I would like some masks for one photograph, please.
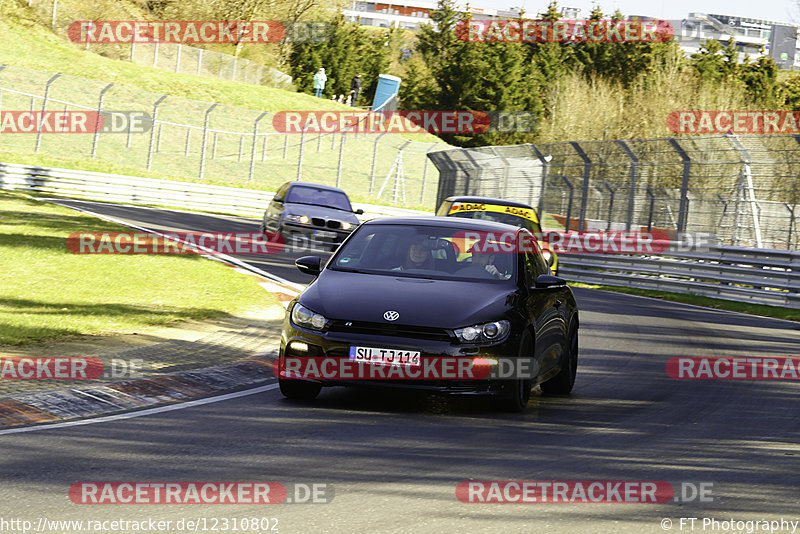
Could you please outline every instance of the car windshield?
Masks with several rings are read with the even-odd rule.
[[[460,211],[448,214],[449,216],[499,222],[521,227],[537,235],[541,235],[541,227],[536,223],[526,218],[507,213],[484,211]]]
[[[342,192],[308,186],[295,186],[290,188],[285,200],[287,203],[295,203],[315,205],[348,211],[352,211],[352,207],[346,194]]]
[[[500,282],[516,279],[517,255],[498,246],[499,241],[515,242],[517,231],[491,233],[471,231],[456,227],[424,226],[404,226],[393,224],[373,224],[363,226],[340,247],[328,267],[333,270],[385,275],[435,279],[479,280]]]

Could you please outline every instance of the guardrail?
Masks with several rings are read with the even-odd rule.
[[[95,172],[4,163],[0,163],[0,189],[23,190],[66,197],[109,202],[170,207],[262,218],[266,208],[275,193],[266,191],[110,174]],[[354,203],[354,208],[364,209],[363,220],[378,216],[419,215],[424,213],[413,210],[384,206]]]
[[[800,308],[800,252],[733,247],[711,246],[707,252],[670,252],[648,256],[585,254],[560,254],[559,274],[569,280],[591,283],[695,294],[723,299]],[[274,193],[266,191],[144,178],[93,172],[0,163],[0,189],[22,190],[73,198],[140,205],[152,205],[248,216],[260,218]],[[431,215],[427,213],[407,209],[365,204],[353,204],[365,211],[363,219],[384,215]]]
[[[800,252],[720,246],[710,246],[707,252],[668,252],[653,256],[608,255],[594,254],[559,254],[559,275],[569,280],[589,283],[693,294],[722,299],[795,308],[800,308]]]

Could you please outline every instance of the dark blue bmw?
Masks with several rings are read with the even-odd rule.
[[[316,397],[323,386],[362,385],[417,388],[445,393],[480,394],[497,396],[507,410],[520,411],[527,405],[532,388],[539,384],[545,393],[564,395],[573,390],[578,360],[578,309],[572,293],[563,279],[551,275],[534,236],[523,228],[494,222],[436,217],[374,219],[357,227],[325,265],[319,256],[306,256],[295,261],[301,271],[318,277],[289,305],[283,328],[278,366],[280,389],[289,399],[310,400]],[[286,361],[307,358],[349,359],[364,358],[372,365],[402,362],[419,364],[430,358],[479,360],[484,363],[512,359],[533,361],[534,375],[510,379],[488,378],[476,380],[393,380],[299,379],[285,372]]]

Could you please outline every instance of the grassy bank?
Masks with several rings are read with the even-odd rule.
[[[182,320],[210,318],[276,302],[271,295],[258,286],[254,278],[233,273],[227,266],[195,256],[93,255],[75,255],[66,250],[66,236],[79,231],[125,231],[129,229],[61,207],[33,200],[22,194],[0,192],[0,269],[3,273],[3,283],[0,287],[0,344],[26,344],[81,335],[133,332],[143,326],[168,324]]]

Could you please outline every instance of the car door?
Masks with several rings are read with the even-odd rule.
[[[264,216],[264,226],[268,231],[277,232],[279,229],[279,222],[284,209],[284,201],[290,185],[289,181],[280,187],[273,198],[270,202]]]
[[[566,338],[566,311],[567,299],[565,295],[566,287],[552,287],[546,288],[536,287],[536,280],[539,275],[549,274],[549,270],[538,248],[533,251],[526,251],[521,254],[525,274],[526,308],[529,322],[534,325],[536,330],[535,353],[542,372],[546,372],[557,365],[565,348]]]

